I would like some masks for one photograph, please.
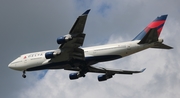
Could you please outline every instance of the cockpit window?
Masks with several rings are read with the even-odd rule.
[[[12,64],[19,63],[23,61],[15,61],[13,62],[12,63]]]

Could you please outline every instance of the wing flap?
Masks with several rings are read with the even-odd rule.
[[[81,60],[82,60],[86,59],[84,57],[84,50],[79,48],[76,48],[73,50],[74,51],[69,54],[70,56],[70,58]]]

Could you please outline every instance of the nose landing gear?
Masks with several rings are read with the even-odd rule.
[[[22,77],[25,78],[26,78],[25,72],[26,73],[24,69]]]

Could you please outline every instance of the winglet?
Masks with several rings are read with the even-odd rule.
[[[147,68],[145,68],[141,70],[140,73],[144,72],[146,69]]]
[[[90,11],[90,9],[89,9],[82,14],[83,15],[87,15]]]

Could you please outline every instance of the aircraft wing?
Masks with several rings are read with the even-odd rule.
[[[143,69],[139,71],[132,71],[128,70],[114,69],[100,67],[90,66],[88,66],[88,72],[99,73],[104,73],[109,75],[122,74],[130,74],[139,73],[143,72],[146,68]],[[65,70],[79,71],[80,71],[80,69],[76,67],[72,67],[70,68],[65,68]]]
[[[87,17],[87,16],[90,11],[90,9],[86,11],[80,16],[79,16],[71,29],[69,33],[70,34],[75,37],[76,36],[79,34],[82,34],[84,29]]]
[[[125,70],[117,69],[113,69],[98,67],[90,66],[89,68],[89,72],[102,73],[114,75],[115,74],[129,74],[140,73],[144,71],[145,69],[145,68],[139,71],[135,71]]]
[[[84,41],[85,35],[83,32],[85,25],[88,14],[90,10],[90,9],[86,11],[81,15],[79,16],[71,29],[68,35],[72,37],[72,39],[60,45],[59,48],[61,51],[61,55],[59,55],[52,59],[53,60],[57,61],[61,60],[65,61],[63,60],[69,60],[73,58],[73,59],[84,60],[84,53],[83,49],[82,49],[78,47],[82,46]]]

